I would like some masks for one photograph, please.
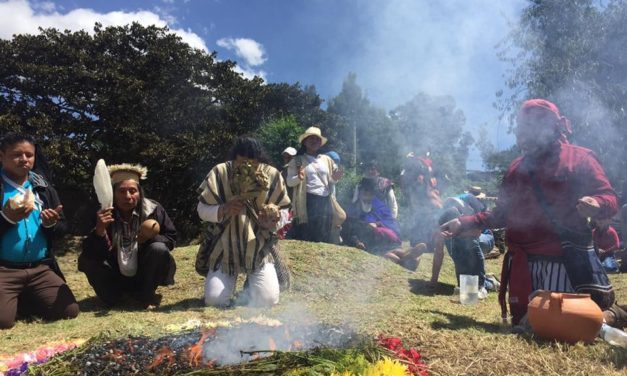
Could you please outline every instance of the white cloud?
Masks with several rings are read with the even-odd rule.
[[[255,76],[259,76],[261,78],[265,81],[266,79],[266,75],[267,73],[263,70],[256,70],[249,67],[243,67],[239,65],[236,65],[234,69],[235,72],[242,74],[244,78],[249,79],[251,79],[255,77]]]
[[[75,9],[63,14],[59,12],[54,4],[49,2],[37,3],[24,0],[11,0],[0,3],[0,39],[11,39],[14,34],[38,34],[38,27],[48,28],[52,27],[62,30],[81,30],[92,31],[95,23],[99,22],[104,26],[118,26],[136,22],[146,26],[153,25],[161,27],[169,25],[168,20],[153,12],[141,10],[134,12],[115,11],[106,13],[100,13],[92,9],[82,8]],[[171,29],[171,31],[181,37],[183,41],[193,47],[207,51],[208,49],[203,39],[189,29]]]
[[[42,2],[37,2],[33,3],[33,8],[49,13],[54,11],[57,9],[56,4],[50,1],[44,1]]]
[[[263,46],[263,45],[252,39],[246,38],[222,38],[217,41],[217,45],[224,48],[234,51],[237,56],[242,58],[248,66],[254,67],[262,64],[267,60]]]

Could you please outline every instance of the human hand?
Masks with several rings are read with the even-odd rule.
[[[455,218],[445,223],[440,226],[440,233],[442,237],[449,238],[458,235],[461,231],[461,221],[457,218]]]
[[[2,210],[3,214],[12,222],[16,223],[29,216],[34,208],[33,206],[26,205],[13,209],[10,204],[10,200],[8,200]]]
[[[588,196],[582,196],[578,201],[576,208],[581,216],[585,218],[594,217],[600,210],[600,206],[598,202],[595,198]]]
[[[298,176],[300,180],[304,180],[305,178],[305,171],[303,167],[301,166],[299,167],[298,168]]]
[[[95,229],[95,233],[99,236],[104,237],[106,233],[106,230],[110,224],[114,221],[112,213],[113,208],[106,208],[101,210],[97,212],[97,221]]]
[[[243,210],[245,206],[245,202],[242,198],[236,197],[221,206],[219,210],[219,214],[220,218],[225,218],[234,216],[239,214]]]
[[[341,167],[332,173],[332,178],[334,181],[338,181],[343,177],[344,173],[344,171],[342,167]]]
[[[376,223],[368,223],[369,226],[376,229],[378,227]]]
[[[41,212],[40,216],[42,221],[42,225],[45,227],[51,227],[53,226],[59,221],[63,206],[61,205],[60,205],[53,209],[46,209]]]

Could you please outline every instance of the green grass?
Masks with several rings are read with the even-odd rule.
[[[158,290],[163,295],[162,306],[153,312],[137,309],[107,310],[101,306],[83,274],[76,271],[77,254],[69,252],[59,258],[60,264],[81,307],[81,314],[77,319],[49,323],[37,321],[19,321],[13,329],[0,331],[0,352],[9,353],[32,350],[47,342],[71,338],[88,338],[102,334],[115,336],[164,334],[167,324],[181,324],[191,319],[216,320],[263,315],[283,320],[313,321],[350,326],[361,333],[374,336],[381,333],[401,336],[408,344],[419,348],[432,375],[522,375],[618,375],[627,373],[627,351],[611,347],[599,341],[589,346],[579,344],[572,346],[508,334],[498,323],[500,313],[496,293],[491,293],[487,299],[474,306],[463,306],[449,301],[454,285],[453,263],[447,255],[440,278],[441,284],[434,288],[427,284],[431,268],[431,255],[425,255],[417,272],[410,272],[390,262],[355,249],[324,244],[284,241],[280,243],[293,271],[293,285],[291,291],[282,294],[280,304],[270,309],[254,309],[238,306],[226,309],[206,308],[202,303],[204,280],[193,268],[197,246],[177,248],[174,253],[177,263],[176,285]],[[627,276],[612,275],[619,301],[627,301]],[[501,259],[487,261],[488,272],[499,275]]]

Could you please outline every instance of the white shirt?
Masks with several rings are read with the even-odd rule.
[[[327,196],[330,194],[329,185],[329,173],[326,161],[323,158],[321,154],[315,157],[305,154],[306,157],[309,163],[305,168],[306,180],[306,192],[320,196]]]

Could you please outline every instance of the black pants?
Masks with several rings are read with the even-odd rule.
[[[307,205],[307,215],[308,221],[307,223],[298,225],[297,234],[297,239],[300,240],[315,242],[323,242],[330,243],[332,239],[330,239],[332,219],[332,211],[330,199],[330,196],[320,196],[308,193],[306,194]]]
[[[36,315],[48,320],[56,320],[66,318],[75,318],[79,313],[79,307],[72,292],[63,279],[52,270],[50,266],[42,264],[31,268],[18,269],[0,266],[0,329],[11,328],[15,323],[17,313],[25,316]]]
[[[173,277],[176,269],[176,264],[167,246],[160,242],[154,242],[139,249],[138,256],[138,267],[136,275],[132,277],[126,277],[121,274],[117,265],[111,262],[107,263],[103,261],[85,257],[81,255],[79,262],[80,270],[85,273],[90,284],[99,298],[106,304],[112,306],[120,302],[121,295],[125,292],[135,293],[138,299],[143,303],[150,304],[154,303],[155,291],[158,286],[170,285],[174,283]]]

